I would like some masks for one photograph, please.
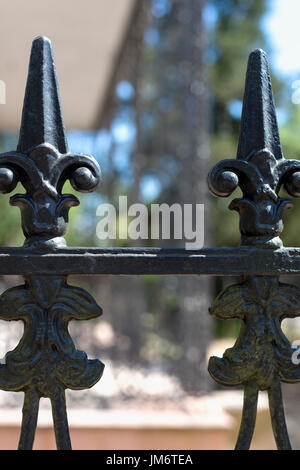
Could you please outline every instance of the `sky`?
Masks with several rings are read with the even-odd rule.
[[[290,90],[291,101],[296,105],[300,105],[300,0],[268,0],[268,6],[267,11],[263,18],[260,25],[264,32],[266,37],[268,46],[266,50],[268,57],[269,66],[285,83]],[[242,110],[242,101],[236,100],[228,104],[228,110],[234,117],[239,118]],[[277,117],[280,125],[284,124],[288,117],[288,113],[286,109],[282,108],[277,108]],[[214,10],[208,7],[204,17],[204,19],[207,23],[213,25],[216,19]]]
[[[292,76],[300,79],[300,0],[269,0],[269,10],[262,22],[263,27],[272,50],[270,61],[272,65],[280,75]]]

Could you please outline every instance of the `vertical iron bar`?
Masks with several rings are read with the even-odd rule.
[[[62,388],[57,388],[55,396],[51,397],[52,412],[57,448],[59,450],[72,450],[70,437],[69,432],[67,413],[66,407],[65,392]]]
[[[34,388],[29,388],[25,393],[24,398],[24,402],[22,411],[23,415],[22,422],[20,437],[19,441],[18,450],[32,450],[37,424],[38,417],[39,403],[40,398],[37,392]]]
[[[281,386],[279,377],[277,376],[274,380],[272,385],[268,391],[270,413],[273,431],[278,450],[291,450],[291,446],[286,425],[285,415],[284,410],[282,398]]]
[[[238,437],[236,445],[234,450],[249,450],[251,443],[256,421],[257,410],[258,394],[258,389],[255,383],[249,383],[245,385],[244,392],[244,399],[242,415],[241,423]]]

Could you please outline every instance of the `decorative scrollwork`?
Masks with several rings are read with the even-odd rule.
[[[0,389],[25,392],[25,402],[27,396],[34,397],[34,403],[42,397],[47,397],[51,400],[53,409],[57,410],[58,416],[62,416],[65,405],[62,410],[58,409],[64,401],[64,390],[68,388],[78,390],[89,388],[97,382],[102,375],[104,366],[99,360],[89,360],[85,353],[76,349],[68,331],[68,324],[70,320],[86,320],[99,317],[102,313],[101,309],[87,292],[80,288],[67,285],[65,277],[41,277],[29,276],[24,285],[8,289],[0,298],[0,318],[7,321],[16,320],[22,320],[24,324],[24,333],[17,347],[13,351],[6,353],[5,364],[0,364]],[[32,446],[35,431],[37,412],[31,421],[31,427],[23,426],[21,434],[19,448],[24,449]],[[36,406],[30,406],[25,410],[23,422],[27,422]],[[60,420],[54,419],[55,430],[58,431]],[[68,435],[67,426],[63,431],[63,435]],[[69,441],[68,437],[64,439]]]
[[[283,319],[300,316],[300,294],[298,288],[292,285],[280,283],[276,277],[266,277],[256,276],[248,279],[241,283],[229,287],[219,295],[209,310],[212,315],[221,319],[239,318],[243,323],[239,336],[233,348],[228,349],[224,354],[223,359],[211,358],[209,362],[209,371],[216,381],[224,385],[241,385],[253,380],[261,391],[269,389],[274,380],[274,377],[278,375],[282,381],[292,383],[300,381],[300,367],[292,363],[292,355],[294,351],[291,347],[290,343],[283,333],[280,326]]]
[[[84,352],[76,350],[68,331],[68,324],[70,320],[86,320],[99,317],[102,313],[101,309],[87,292],[77,287],[69,286],[63,276],[51,279],[42,276],[38,278],[31,276],[27,280],[25,285],[11,288],[0,296],[0,319],[5,320],[22,320],[24,324],[24,334],[17,347],[11,352],[7,353],[5,365],[0,365],[0,388],[7,390],[22,391],[33,386],[42,397],[52,397],[52,390],[58,386],[62,388],[79,389],[89,388],[97,382],[102,375],[103,365],[97,360],[88,360]]]
[[[72,194],[61,194],[62,188],[68,178],[75,189],[82,192],[92,191],[99,181],[99,168],[97,162],[88,156],[69,153],[61,154],[48,142],[35,147],[28,155],[15,152],[0,155],[0,191],[4,193],[11,192],[19,180],[27,191],[26,194],[17,194],[11,197],[10,204],[19,207],[21,211],[23,232],[26,238],[25,246],[46,246],[51,244],[55,246],[65,246],[63,235],[67,232],[68,214],[70,208],[79,204],[78,199]]]
[[[267,390],[269,395],[269,401],[273,428],[278,447],[282,449],[290,449],[290,444],[286,428],[281,395],[280,382],[294,383],[300,381],[300,366],[293,363],[292,359],[294,351],[281,329],[280,325],[283,319],[300,316],[300,294],[298,288],[292,285],[280,283],[277,277],[265,277],[258,276],[247,279],[241,283],[226,288],[217,298],[209,310],[214,317],[221,319],[227,319],[238,318],[243,322],[240,333],[234,346],[226,350],[222,358],[210,357],[208,369],[212,377],[222,385],[232,386],[243,385],[245,389],[245,401],[242,422],[236,448],[241,449],[249,448],[254,429],[258,394],[258,390]]]

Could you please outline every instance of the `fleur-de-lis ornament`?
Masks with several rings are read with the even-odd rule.
[[[25,245],[40,247],[65,245],[64,235],[67,228],[69,208],[80,203],[74,195],[62,194],[62,188],[68,179],[75,190],[82,192],[92,192],[98,184],[100,177],[100,169],[96,160],[90,156],[68,152],[59,94],[56,72],[50,40],[43,37],[37,37],[33,42],[31,54],[17,151],[0,155],[0,192],[5,193],[10,193],[20,181],[26,190],[26,194],[14,195],[11,199],[10,203],[19,207],[21,212],[23,232],[26,238]]]
[[[66,410],[65,393],[66,388],[78,390],[90,387],[100,379],[104,366],[99,360],[89,360],[84,352],[76,350],[68,331],[68,324],[71,319],[84,320],[100,316],[102,311],[90,295],[82,289],[68,285],[65,276],[37,276],[33,273],[25,278],[25,284],[8,290],[0,296],[0,318],[6,320],[22,320],[24,324],[24,333],[17,347],[6,355],[5,364],[0,364],[0,389],[25,392],[19,449],[32,449],[37,422],[40,397],[47,397],[51,400],[55,432],[58,449],[71,449]],[[69,208],[80,203],[74,195],[62,193],[64,183],[69,180],[74,189],[81,192],[92,192],[100,180],[100,169],[98,163],[90,156],[68,152],[51,43],[47,38],[39,37],[33,41],[18,146],[16,151],[0,154],[0,193],[10,193],[20,181],[27,193],[11,196],[10,203],[21,209],[22,228],[25,236],[25,245],[39,252],[52,250],[65,245],[64,235],[67,229]]]
[[[240,217],[241,244],[266,248],[274,248],[283,246],[279,236],[283,229],[282,215],[284,209],[292,206],[291,201],[278,197],[279,192],[282,186],[290,196],[300,197],[300,162],[296,160],[288,160],[284,159],[281,148],[271,83],[266,55],[263,50],[257,49],[250,54],[247,71],[240,134],[237,155],[237,159],[226,159],[219,162],[210,172],[208,178],[209,188],[214,195],[221,197],[228,197],[239,186],[243,193],[243,197],[232,201],[229,208],[238,212]]]
[[[294,351],[281,329],[280,325],[283,318],[300,316],[300,292],[295,286],[280,283],[277,277],[246,276],[241,283],[228,287],[217,298],[210,309],[211,314],[219,319],[237,318],[243,321],[239,336],[233,348],[226,350],[222,358],[211,357],[208,368],[211,375],[218,383],[229,386],[244,386],[244,403],[242,419],[236,449],[248,449],[251,443],[256,418],[258,391],[267,389],[274,436],[279,449],[290,449],[290,443],[286,427],[281,392],[281,381],[292,383],[300,381],[300,367],[292,361]],[[215,165],[208,177],[208,184],[211,191],[215,196],[228,197],[239,185],[244,195],[232,201],[229,208],[238,212],[240,217],[241,245],[276,250],[282,246],[280,235],[283,229],[282,215],[285,208],[291,207],[291,201],[279,197],[279,191],[283,187],[290,196],[300,197],[300,161],[284,159],[281,148],[271,83],[266,54],[261,50],[256,50],[250,54],[247,71],[237,158],[224,160]]]

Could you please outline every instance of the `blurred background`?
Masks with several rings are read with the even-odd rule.
[[[38,34],[49,37],[53,45],[70,151],[92,154],[102,167],[103,179],[95,194],[79,195],[81,205],[71,211],[67,241],[69,246],[183,246],[179,240],[133,240],[100,241],[96,235],[96,207],[105,201],[118,206],[119,195],[128,195],[128,203],[205,203],[205,247],[237,246],[239,242],[238,215],[228,210],[229,200],[209,196],[206,181],[207,172],[218,160],[235,157],[237,145],[246,67],[249,53],[257,47],[265,49],[269,57],[283,151],[286,158],[300,158],[300,39],[299,26],[300,4],[295,0],[69,0],[62,1],[11,0],[1,3],[0,36],[0,79],[5,83],[6,103],[0,105],[0,152],[14,150],[17,144],[31,43]],[[73,277],[68,282],[84,287],[93,294],[105,313],[100,321],[72,322],[70,330],[77,347],[86,351],[91,358],[98,357],[107,365],[103,377],[92,390],[67,393],[71,431],[74,448],[117,449],[215,449],[232,448],[237,434],[242,403],[242,391],[225,389],[212,382],[207,371],[207,360],[211,354],[220,355],[233,344],[240,328],[238,320],[223,322],[209,318],[208,308],[214,297],[224,287],[239,280],[233,278],[133,276]],[[15,448],[21,416],[22,394],[0,392],[0,448]],[[9,195],[0,197],[0,245],[19,246],[24,242],[18,208],[9,207]],[[300,432],[299,385],[284,386],[288,426],[294,448],[300,448]],[[261,394],[253,449],[275,448],[270,425],[266,396]],[[55,448],[48,403],[42,402],[35,448]],[[0,324],[0,358],[17,344],[24,328],[18,322]],[[300,203],[295,201],[293,211],[287,214],[283,238],[285,246],[299,246]],[[300,339],[300,325],[297,319],[283,322],[283,328],[289,339]],[[1,291],[22,282],[17,276],[0,277]],[[67,183],[63,192],[73,192]],[[300,285],[296,277],[288,281]]]

